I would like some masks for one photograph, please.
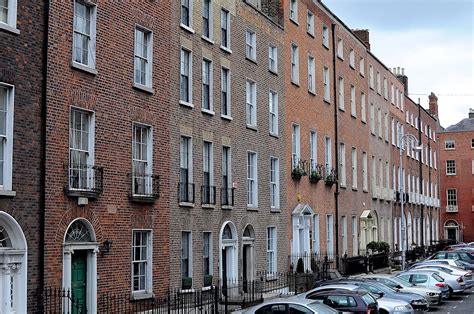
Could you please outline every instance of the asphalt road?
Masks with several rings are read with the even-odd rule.
[[[446,301],[441,305],[436,307],[432,307],[429,312],[433,312],[447,314],[461,313],[468,314],[474,314],[474,292],[469,291],[463,293],[459,295],[455,295],[450,299]]]

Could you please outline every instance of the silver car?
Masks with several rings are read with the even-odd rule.
[[[438,289],[431,288],[429,287],[417,286],[411,283],[402,280],[389,274],[369,274],[360,276],[362,278],[372,279],[382,283],[392,288],[402,292],[408,292],[418,294],[424,296],[428,301],[430,305],[440,304],[442,302],[441,291]]]
[[[262,303],[241,311],[237,311],[232,313],[251,314],[261,314],[274,313],[278,314],[295,313],[303,313],[326,314],[338,314],[338,311],[328,306],[316,301],[307,299],[287,298],[277,298]]]
[[[403,272],[396,275],[396,277],[407,282],[414,284],[418,286],[428,287],[432,288],[437,289],[441,292],[442,299],[446,299],[451,296],[449,288],[444,279],[439,275],[437,271],[427,270],[421,270],[413,271],[409,271]]]
[[[426,268],[436,269],[444,272],[448,272],[450,274],[462,277],[465,283],[465,288],[470,288],[474,286],[474,282],[473,278],[472,273],[471,271],[467,271],[463,269],[456,266],[447,265],[441,264],[433,264],[426,262],[415,266],[413,269],[428,269]]]
[[[401,300],[384,297],[377,295],[371,294],[376,300],[378,304],[381,313],[396,314],[414,314],[414,310],[412,306],[408,302]],[[318,287],[304,293],[298,295],[294,298],[304,299],[311,294],[317,291],[320,291],[332,289],[342,289],[354,291],[361,290],[361,287],[353,284],[332,284]]]
[[[451,294],[454,293],[460,293],[467,289],[464,280],[462,276],[450,274],[449,272],[441,270],[434,268],[425,268],[421,269],[413,269],[412,272],[428,270],[429,271],[434,271],[438,272],[438,275],[444,279],[450,290]]]

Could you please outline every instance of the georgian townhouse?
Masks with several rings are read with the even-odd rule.
[[[469,242],[474,241],[474,233],[471,227],[473,221],[474,201],[474,110],[470,109],[468,117],[453,125],[438,131],[438,141],[440,146],[439,153],[440,188],[441,204],[440,208],[441,214],[441,222],[443,226],[441,237],[445,239],[453,240],[461,242]],[[432,95],[433,101],[429,104],[435,105],[435,99]]]
[[[285,35],[283,64],[285,73],[286,117],[285,127],[286,133],[286,168],[288,180],[287,197],[288,207],[287,211],[288,237],[291,257],[289,266],[295,269],[299,259],[303,259],[305,270],[311,270],[311,259],[319,260],[328,254],[331,259],[335,254],[335,200],[334,196],[336,179],[334,115],[335,107],[332,54],[333,41],[332,20],[314,1],[289,1],[285,3],[284,12]]]
[[[46,1],[38,1],[26,4],[16,0],[1,1],[0,11],[0,184],[0,313],[24,313],[36,311],[37,293],[41,287],[43,270],[42,263],[43,247],[42,226],[42,203],[44,192],[43,176],[44,164],[42,142],[44,138],[42,115],[44,111],[44,97],[45,33],[47,29],[45,23]]]
[[[285,270],[288,255],[285,243],[286,232],[286,188],[284,142],[285,99],[283,85],[284,74],[281,18],[278,14],[278,4],[271,1],[173,1],[172,15],[181,17],[172,21],[172,29],[177,30],[172,41],[171,53],[170,154],[177,157],[170,160],[170,286],[185,290],[225,284],[230,280],[237,285],[239,277],[245,282],[255,280],[258,272],[274,273]]]
[[[368,71],[368,85],[367,122],[369,125],[369,146],[370,146],[368,159],[370,178],[371,204],[373,212],[373,224],[370,224],[370,219],[366,219],[366,225],[363,227],[366,231],[366,237],[361,237],[361,249],[365,250],[367,244],[373,241],[383,241],[388,243],[393,250],[392,235],[392,202],[394,193],[391,182],[392,177],[391,164],[390,123],[390,101],[389,80],[392,76],[390,71],[385,66],[374,54],[368,53],[368,59],[367,63]],[[370,39],[368,30],[357,30],[356,33],[362,38]],[[376,231],[370,234],[369,230],[375,227]],[[398,156],[392,156],[393,159]]]
[[[77,305],[92,313],[97,311],[97,300],[106,293],[127,293],[133,301],[161,295],[168,289],[169,261],[169,213],[168,209],[169,195],[169,68],[170,28],[169,1],[149,2],[137,2],[132,7],[109,1],[74,1],[65,2],[50,1],[48,45],[46,135],[45,261],[45,286],[69,289],[77,298]]]

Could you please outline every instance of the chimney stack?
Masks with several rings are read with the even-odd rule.
[[[408,96],[408,78],[405,74],[405,70],[404,68],[396,67],[398,68],[394,68],[394,73],[399,81],[404,85],[404,94]]]
[[[367,29],[354,29],[352,30],[358,38],[362,41],[369,51],[370,51],[369,31],[368,29]]]
[[[432,91],[431,94],[429,96],[429,113],[437,119],[438,119],[438,98]]]
[[[472,108],[470,108],[469,113],[469,119],[474,119],[474,109]]]

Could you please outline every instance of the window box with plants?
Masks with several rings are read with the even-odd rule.
[[[211,275],[204,275],[203,282],[203,286],[206,287],[211,287],[213,282],[213,276]]]
[[[182,289],[184,290],[188,290],[192,288],[192,278],[190,277],[186,277],[182,278]]]
[[[301,177],[307,175],[307,173],[305,169],[305,162],[303,161],[299,161],[299,162],[293,165],[292,173],[291,174],[293,179],[298,180],[300,180]]]
[[[318,165],[319,164],[312,166],[312,168],[309,177],[310,182],[315,183],[316,183],[322,179],[323,178],[322,171],[322,165]]]
[[[330,171],[327,171],[327,173],[325,177],[325,183],[327,186],[331,186],[337,183],[337,178],[335,169],[331,169]]]

